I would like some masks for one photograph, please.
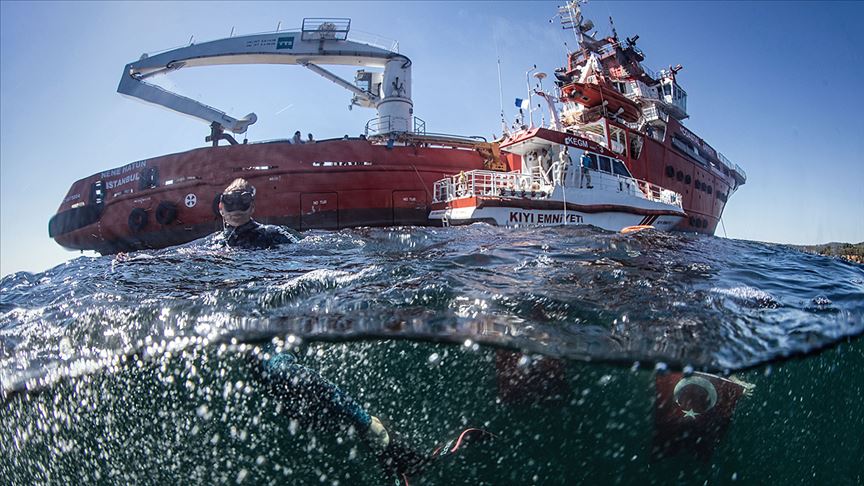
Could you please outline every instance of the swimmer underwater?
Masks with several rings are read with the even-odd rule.
[[[268,344],[261,352],[250,358],[254,375],[270,394],[278,398],[283,405],[284,414],[309,427],[325,430],[353,428],[374,453],[380,465],[388,475],[395,475],[398,481],[408,484],[408,478],[419,473],[432,461],[446,454],[455,452],[466,439],[484,438],[491,435],[479,429],[467,429],[460,434],[455,447],[439,447],[430,454],[421,454],[388,431],[378,418],[368,413],[359,403],[333,383],[326,380],[315,371],[299,363],[295,355],[287,351],[280,351],[272,344]],[[217,245],[243,249],[266,249],[285,244],[299,243],[303,236],[290,228],[259,223],[251,218],[255,208],[256,189],[244,179],[240,178],[233,181],[220,197],[219,211],[223,219],[224,230],[213,238]]]

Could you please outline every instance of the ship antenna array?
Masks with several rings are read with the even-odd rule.
[[[591,29],[593,26],[590,22],[586,23],[584,29],[583,27],[580,3],[587,3],[587,0],[571,0],[564,6],[559,8],[559,14],[561,18],[562,28],[566,30],[570,30],[574,31],[574,36],[580,44],[583,40],[584,33]]]
[[[507,124],[504,111],[503,96],[503,92],[501,76],[501,64],[500,57],[498,57],[497,62],[498,81],[499,93],[500,114],[501,118],[502,128],[502,136],[508,134]],[[497,44],[496,47],[497,50]]]

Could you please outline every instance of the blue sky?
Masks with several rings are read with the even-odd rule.
[[[550,22],[560,2],[215,3],[125,2],[0,2],[0,274],[43,270],[79,254],[62,249],[47,236],[47,224],[72,181],[136,160],[203,146],[208,129],[204,123],[123,97],[115,92],[123,67],[144,53],[212,39],[268,31],[298,27],[304,17],[351,17],[353,30],[399,41],[400,51],[413,60],[415,114],[426,121],[429,132],[490,135],[500,133],[496,59],[500,52],[505,107],[509,116],[514,115],[513,98],[525,96],[525,72],[533,64],[549,74],[564,61],[564,42],[574,45],[571,35]],[[655,69],[680,63],[685,67],[678,79],[689,94],[687,126],[747,171],[748,181],[731,199],[722,219],[727,237],[786,243],[864,242],[864,97],[859,84],[864,77],[864,2],[600,2],[585,6],[585,12],[606,35],[611,14],[621,37],[639,34],[647,65]],[[347,110],[351,94],[310,72],[294,66],[229,66],[182,70],[163,80],[172,88],[239,117],[254,111],[260,120],[248,131],[250,140],[286,138],[297,129],[324,138],[360,133],[373,110]],[[335,70],[353,80],[351,71]]]

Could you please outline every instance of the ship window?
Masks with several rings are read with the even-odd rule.
[[[630,143],[630,157],[633,159],[637,159],[640,157],[643,146],[643,141],[642,136],[631,132],[629,137]]]
[[[622,161],[613,158],[612,163],[613,173],[620,176],[631,177],[631,175]]]
[[[612,172],[611,167],[611,162],[609,158],[604,156],[600,156],[599,159],[599,164],[600,170],[604,172],[610,173]]]
[[[596,170],[598,169],[597,156],[594,154],[586,153],[581,157],[582,166],[591,169]]]
[[[154,167],[146,168],[141,171],[139,181],[139,190],[144,190],[154,188],[159,185],[159,173],[158,168]]]
[[[103,181],[97,181],[91,185],[89,202],[92,204],[102,204],[104,200],[105,194],[103,185]]]

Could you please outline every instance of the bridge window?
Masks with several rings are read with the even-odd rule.
[[[613,173],[617,175],[627,177],[631,177],[631,175],[622,161],[613,158],[612,163]]]
[[[599,157],[599,162],[600,170],[604,172],[611,173],[612,171],[611,165],[611,161],[608,157],[602,156]]]

